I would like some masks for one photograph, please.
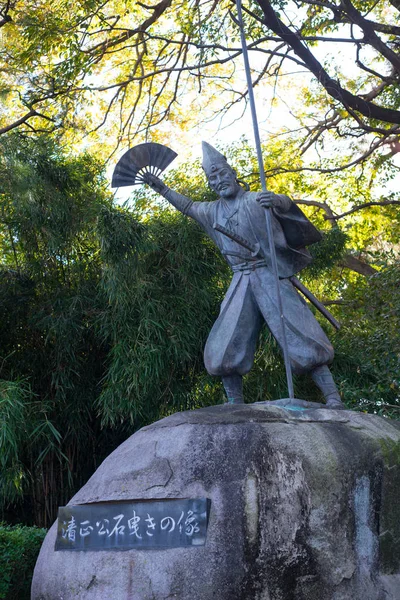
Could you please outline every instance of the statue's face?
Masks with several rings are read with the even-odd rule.
[[[207,173],[207,177],[210,187],[217,192],[220,197],[227,198],[232,198],[236,197],[238,191],[241,189],[236,180],[236,174],[228,164],[214,164]]]

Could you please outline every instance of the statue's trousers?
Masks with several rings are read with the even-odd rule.
[[[246,374],[252,367],[259,333],[264,319],[272,334],[281,347],[281,327],[272,272],[265,266],[256,267],[243,265],[236,268],[233,278],[221,307],[220,313],[209,335],[204,352],[204,360],[207,371],[212,375],[223,376],[234,374]],[[333,359],[334,351],[326,335],[303,299],[288,280],[282,279],[280,284],[289,354],[293,371],[299,373],[310,371],[318,366],[330,363]]]

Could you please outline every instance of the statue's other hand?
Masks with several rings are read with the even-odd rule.
[[[260,192],[257,197],[257,200],[262,207],[267,208],[271,208],[277,205],[279,200],[279,195],[278,197],[275,193],[268,191],[264,192]]]
[[[143,176],[144,182],[148,185],[156,192],[160,194],[163,194],[168,189],[166,185],[162,182],[163,181],[153,174],[149,173],[145,173]]]

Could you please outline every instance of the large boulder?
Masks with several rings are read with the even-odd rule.
[[[200,547],[115,551],[55,551],[56,524],[50,529],[43,546],[35,569],[31,600],[400,600],[400,424],[367,414],[322,409],[298,411],[257,403],[252,405],[217,406],[173,415],[138,431],[107,458],[84,487],[72,498],[70,504],[84,504],[109,501],[206,497],[212,499],[206,544]]]

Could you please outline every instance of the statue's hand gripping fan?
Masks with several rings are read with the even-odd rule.
[[[115,168],[112,179],[112,187],[116,187],[131,186],[146,183],[146,175],[151,174],[158,177],[172,162],[176,158],[177,153],[162,144],[154,143],[143,143],[128,150],[120,159]]]

